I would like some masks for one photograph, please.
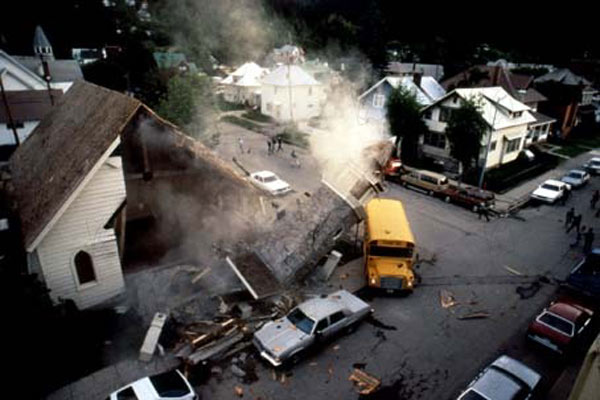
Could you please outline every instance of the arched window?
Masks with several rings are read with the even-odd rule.
[[[92,258],[90,254],[84,251],[79,251],[75,256],[74,261],[78,280],[80,285],[96,281],[96,277],[93,264]]]

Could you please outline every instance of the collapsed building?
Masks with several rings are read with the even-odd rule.
[[[15,153],[11,160],[12,183],[21,224],[23,244],[28,254],[28,270],[44,280],[54,300],[71,299],[81,308],[91,307],[112,299],[125,290],[123,275],[132,264],[138,270],[175,261],[207,265],[223,263],[224,258],[253,260],[259,269],[258,281],[270,279],[279,289],[305,277],[332,248],[339,237],[362,219],[361,205],[381,189],[376,172],[391,153],[391,145],[372,146],[364,156],[373,164],[366,170],[355,165],[344,165],[324,176],[322,188],[313,193],[301,193],[283,209],[248,182],[245,176],[200,143],[182,133],[177,127],[162,119],[136,99],[84,82],[77,82]],[[243,265],[238,265],[238,276],[244,281]],[[213,289],[195,287],[195,291]]]

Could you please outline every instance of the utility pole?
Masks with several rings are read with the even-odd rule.
[[[7,69],[3,69],[0,73],[0,89],[2,96],[3,101],[10,125],[12,129],[16,144],[18,147],[20,144],[20,142],[16,128],[15,122],[14,122],[8,101],[3,83],[3,76]]]

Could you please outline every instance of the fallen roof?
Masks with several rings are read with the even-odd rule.
[[[21,91],[7,91],[5,92],[10,111],[13,121],[18,122],[37,121],[41,121],[44,117],[52,108],[50,97],[52,94],[55,104],[63,94],[61,90],[51,90],[50,93],[46,90],[23,90]],[[8,114],[5,105],[0,103],[0,123],[9,123]]]
[[[16,151],[10,160],[13,179],[25,246],[29,249],[105,153],[115,141],[130,119],[141,105],[139,101],[114,91],[81,81],[77,81]]]
[[[267,85],[282,86],[315,86],[321,84],[300,67],[296,65],[281,65],[276,69],[264,78],[262,83]]]
[[[279,282],[277,280],[265,262],[255,253],[248,253],[237,257],[233,260],[228,257],[226,259],[227,263],[233,270],[255,299],[261,299],[278,293],[281,289]]]

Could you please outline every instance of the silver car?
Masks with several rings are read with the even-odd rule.
[[[342,331],[348,331],[353,329],[357,323],[371,311],[370,305],[343,289],[334,293],[311,299],[297,306],[285,317],[268,323],[255,333],[253,342],[263,358],[276,367],[280,366],[287,360],[296,361],[302,352],[315,343],[330,338]]]
[[[561,181],[568,184],[574,188],[578,188],[583,186],[589,182],[590,176],[588,172],[584,170],[578,169],[571,170],[561,178]]]
[[[505,355],[502,355],[486,368],[470,383],[468,387],[458,398],[458,400],[525,400],[530,399],[538,386],[542,377],[536,372],[522,363]]]

